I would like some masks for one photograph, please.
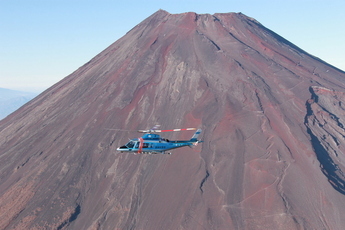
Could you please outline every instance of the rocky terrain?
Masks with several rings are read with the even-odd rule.
[[[345,224],[344,139],[344,104],[345,73],[300,49],[253,19],[240,13],[231,13],[210,15],[193,13],[173,14],[160,10],[146,19],[83,66],[0,122],[0,229],[238,229],[342,229]],[[150,128],[159,123],[163,129],[192,127],[203,128],[202,143],[194,149],[184,148],[174,150],[172,155],[136,155],[116,152],[117,147],[138,136],[135,130]],[[190,139],[192,132],[165,134],[168,139]],[[115,131],[108,128],[134,131]]]

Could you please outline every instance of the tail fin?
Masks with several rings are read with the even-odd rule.
[[[202,131],[201,129],[198,129],[195,133],[190,140],[190,141],[194,142],[199,141],[197,139],[200,134]]]

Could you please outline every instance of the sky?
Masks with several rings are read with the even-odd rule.
[[[199,14],[207,13],[212,14],[217,13],[240,12],[255,19],[265,26],[309,53],[340,69],[345,71],[345,0],[226,0],[125,0],[4,0],[0,0],[0,88],[4,88],[34,92],[40,92],[66,77],[121,37],[142,21],[160,9],[165,10],[173,14],[188,12],[195,12]]]

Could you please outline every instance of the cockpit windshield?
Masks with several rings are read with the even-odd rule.
[[[135,143],[136,142],[131,141],[129,142],[125,145],[129,148],[133,148]]]

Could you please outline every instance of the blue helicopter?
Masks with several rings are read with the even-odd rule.
[[[195,146],[203,141],[197,139],[202,131],[201,128],[197,130],[190,140],[175,140],[173,141],[163,138],[159,135],[154,133],[177,131],[196,130],[196,128],[177,129],[167,130],[156,130],[160,126],[156,125],[154,128],[147,130],[138,130],[139,133],[146,133],[141,137],[132,139],[126,144],[118,148],[117,147],[117,151],[124,152],[131,152],[135,154],[171,154],[170,150],[178,148],[187,146],[191,147]]]

